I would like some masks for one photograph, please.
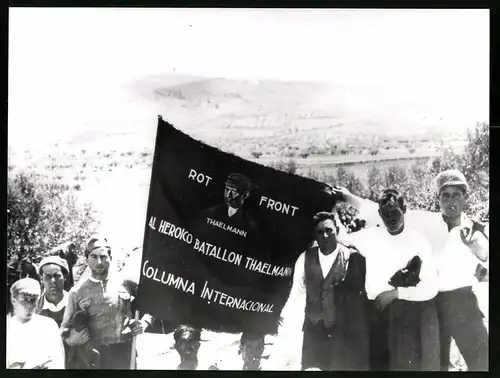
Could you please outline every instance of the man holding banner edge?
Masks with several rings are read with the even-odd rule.
[[[366,289],[369,301],[370,335],[370,351],[371,369],[381,371],[392,370],[439,370],[439,330],[436,305],[434,299],[438,290],[438,274],[431,247],[425,236],[407,224],[405,215],[406,209],[403,196],[396,189],[385,189],[380,195],[377,204],[378,214],[383,223],[383,227],[373,227],[347,235],[342,242],[354,245],[359,252],[365,256],[367,265]],[[416,280],[400,280],[397,273],[405,272],[412,266],[417,266]],[[414,265],[415,257],[420,260],[421,264]]]
[[[454,169],[441,172],[435,178],[434,185],[440,204],[440,212],[434,212],[418,210],[409,210],[406,219],[409,226],[421,232],[430,243],[437,263],[439,292],[435,299],[439,317],[441,371],[449,370],[451,335],[459,340],[457,343],[470,371],[486,371],[488,367],[488,332],[483,322],[484,316],[479,307],[476,295],[473,289],[478,280],[476,276],[478,266],[487,266],[489,253],[487,230],[485,226],[467,216],[464,211],[465,201],[469,188],[466,178],[461,172]],[[340,199],[349,203],[358,208],[362,217],[371,225],[377,225],[381,222],[376,203],[358,196],[341,187],[333,187],[333,191]]]
[[[351,255],[350,249],[338,243],[337,239],[340,229],[336,215],[330,212],[319,212],[313,218],[313,235],[315,243],[298,257],[295,267],[293,285],[289,297],[281,314],[282,319],[277,338],[276,353],[280,353],[283,349],[291,347],[295,344],[290,337],[301,328],[303,332],[302,361],[302,370],[317,369],[325,371],[342,370],[369,370],[369,355],[368,351],[369,337],[367,313],[367,301],[365,289],[365,264],[364,257],[358,254]],[[297,353],[292,353],[289,358],[298,360]],[[279,357],[271,356],[275,361],[279,361]],[[287,364],[286,360],[282,362],[283,366]]]

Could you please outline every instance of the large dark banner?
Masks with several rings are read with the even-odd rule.
[[[159,117],[147,215],[138,299],[138,309],[177,324],[189,324],[218,331],[239,332],[244,330],[275,331],[280,312],[286,301],[292,281],[295,260],[311,241],[312,214],[322,210],[331,210],[333,202],[323,183],[278,171],[229,154],[195,140],[176,129]]]

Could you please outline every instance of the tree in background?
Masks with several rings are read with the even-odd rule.
[[[7,203],[7,253],[8,261],[20,261],[24,258],[29,258],[33,263],[37,263],[57,246],[67,242],[73,243],[79,256],[83,254],[84,244],[93,231],[96,223],[96,215],[89,204],[79,205],[75,190],[68,185],[57,182],[46,183],[41,181],[38,175],[34,173],[18,172],[8,176]]]
[[[392,166],[383,171],[373,166],[368,173],[368,184],[366,188],[354,175],[343,174],[338,176],[335,183],[346,187],[354,193],[366,198],[374,200],[383,188],[390,187],[396,188],[404,194],[409,208],[433,211],[439,211],[439,201],[434,188],[434,179],[438,173],[448,169],[457,169],[464,174],[469,184],[470,188],[465,210],[468,215],[483,222],[489,222],[489,124],[479,123],[474,130],[468,132],[467,143],[463,151],[459,153],[454,152],[451,148],[441,148],[442,154],[434,159],[429,163],[421,162],[415,162],[408,170],[398,166]]]
[[[406,169],[399,166],[391,166],[386,169],[380,169],[373,166],[368,172],[368,181],[367,186],[354,174],[341,166],[333,170],[320,172],[310,169],[305,176],[321,181],[346,187],[353,193],[365,198],[376,200],[378,195],[384,188],[392,187],[401,191],[404,195],[409,208],[433,211],[439,211],[439,201],[434,188],[434,179],[436,175],[444,170],[455,168],[461,171],[465,176],[470,186],[470,190],[465,209],[466,213],[473,218],[485,222],[489,222],[489,124],[479,122],[473,130],[468,132],[466,145],[462,153],[456,153],[450,148],[441,147],[442,154],[429,162],[416,162]],[[364,224],[357,219],[357,211],[351,206],[339,206],[338,211],[342,219],[346,219],[346,226],[355,223],[360,225]],[[286,164],[279,162],[270,165],[274,168],[293,173],[298,172],[298,167],[289,160]],[[353,231],[358,229],[353,227]]]

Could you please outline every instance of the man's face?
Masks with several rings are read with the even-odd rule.
[[[100,276],[107,276],[109,269],[110,263],[111,257],[110,259],[109,248],[101,247],[94,250],[88,255],[87,262],[90,269],[93,275]]]
[[[400,204],[396,204],[391,206],[383,206],[379,208],[379,213],[389,233],[393,234],[399,232],[404,226],[404,214],[406,211],[406,207],[404,204],[402,208],[398,205]]]
[[[37,305],[39,299],[39,295],[23,293],[19,293],[14,297],[12,299],[14,313],[17,317],[26,321],[31,319],[33,315]]]
[[[226,184],[224,192],[224,198],[226,205],[227,205],[233,208],[237,208],[237,209],[241,208],[244,202],[249,196],[249,191],[244,191],[244,190],[231,185]]]
[[[451,218],[459,216],[462,212],[464,208],[466,199],[464,191],[460,187],[454,186],[447,186],[441,190],[439,197],[440,202],[441,212],[446,216]]]
[[[175,344],[175,348],[178,352],[182,359],[187,360],[193,359],[197,356],[200,346],[200,341],[196,340],[192,332],[185,332],[179,339]]]
[[[333,251],[336,245],[337,239],[337,230],[334,223],[332,219],[328,219],[318,223],[315,228],[315,238],[318,244],[320,249],[322,252]]]
[[[64,281],[65,281],[62,269],[59,265],[53,264],[47,264],[42,267],[42,280],[45,291],[49,294],[53,295],[57,295],[62,293],[64,288]]]
[[[264,339],[258,339],[254,340],[246,340],[242,343],[241,348],[242,359],[243,359],[246,369],[258,369],[260,365],[260,361],[264,350]]]

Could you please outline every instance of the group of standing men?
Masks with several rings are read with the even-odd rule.
[[[334,213],[323,212],[316,214],[313,220],[313,237],[315,241],[297,260],[289,299],[283,309],[275,343],[276,351],[289,350],[290,335],[302,331],[301,368],[305,370],[448,370],[451,338],[453,337],[471,372],[488,370],[488,333],[472,287],[477,281],[475,275],[477,264],[487,263],[489,250],[487,232],[483,226],[467,217],[463,212],[468,186],[462,173],[451,170],[438,175],[435,182],[442,214],[407,209],[402,195],[397,190],[384,190],[377,203],[357,197],[344,188],[332,188],[332,193],[358,208],[361,218],[366,221],[366,229],[348,234]],[[90,275],[79,280],[67,293],[64,289],[64,281],[69,271],[67,263],[57,256],[46,257],[38,266],[42,284],[31,278],[23,278],[13,284],[10,290],[13,312],[7,316],[7,368],[81,368],[130,369],[133,336],[140,334],[152,323],[152,317],[146,314],[139,320],[132,317],[132,300],[137,294],[137,282],[125,280],[111,269],[111,248],[105,238],[95,237],[88,242],[85,252]],[[176,348],[181,358],[178,369],[196,369],[201,330],[183,325],[174,334]],[[240,351],[247,370],[259,369],[264,343],[264,334],[242,335]],[[285,367],[290,361],[282,354],[272,353],[269,363],[270,368]]]
[[[470,371],[488,371],[488,335],[473,287],[477,280],[475,276],[477,265],[488,263],[488,232],[485,227],[467,217],[463,211],[469,187],[463,174],[455,170],[448,170],[438,175],[435,180],[436,192],[439,197],[441,213],[407,210],[403,197],[397,190],[384,189],[377,203],[357,197],[344,188],[333,187],[331,192],[359,209],[361,219],[366,220],[366,229],[349,234],[342,230],[336,214],[323,212],[314,216],[314,244],[297,259],[290,296],[281,314],[276,349],[282,350],[293,344],[293,335],[302,328],[303,334],[301,369],[306,370],[449,370],[451,337],[453,337]],[[297,361],[297,351],[275,360],[274,366],[291,366],[293,360]]]
[[[10,289],[12,310],[7,316],[7,369],[131,369],[135,363],[136,352],[132,350],[132,338],[145,331],[153,322],[152,316],[146,314],[139,320],[133,318],[133,300],[137,293],[138,286],[136,280],[128,275],[116,272],[111,264],[112,252],[111,247],[105,237],[95,236],[88,241],[85,252],[89,274],[84,274],[68,292],[64,288],[70,269],[66,260],[58,256],[48,256],[40,262],[38,269],[41,282],[32,278],[22,278],[13,283]],[[219,370],[217,363],[206,366],[198,361],[201,330],[180,324],[173,333],[174,347],[179,355],[178,364],[166,367],[170,369],[191,370]],[[242,356],[244,370],[257,369],[262,352],[256,354],[254,350],[262,350],[264,341],[260,337],[245,333],[242,337],[239,352]]]
[[[69,274],[69,267],[65,260],[57,256],[45,257],[38,266],[42,284],[33,278],[23,278],[15,282],[10,288],[12,311],[7,317],[7,368],[37,369],[82,369],[91,368],[114,369],[130,369],[133,336],[140,334],[151,324],[152,317],[146,314],[139,320],[132,317],[132,300],[137,292],[137,283],[123,278],[111,268],[111,248],[106,239],[101,237],[91,237],[85,250],[85,255],[90,272],[88,276],[81,278],[68,292],[64,290],[64,283]]]

